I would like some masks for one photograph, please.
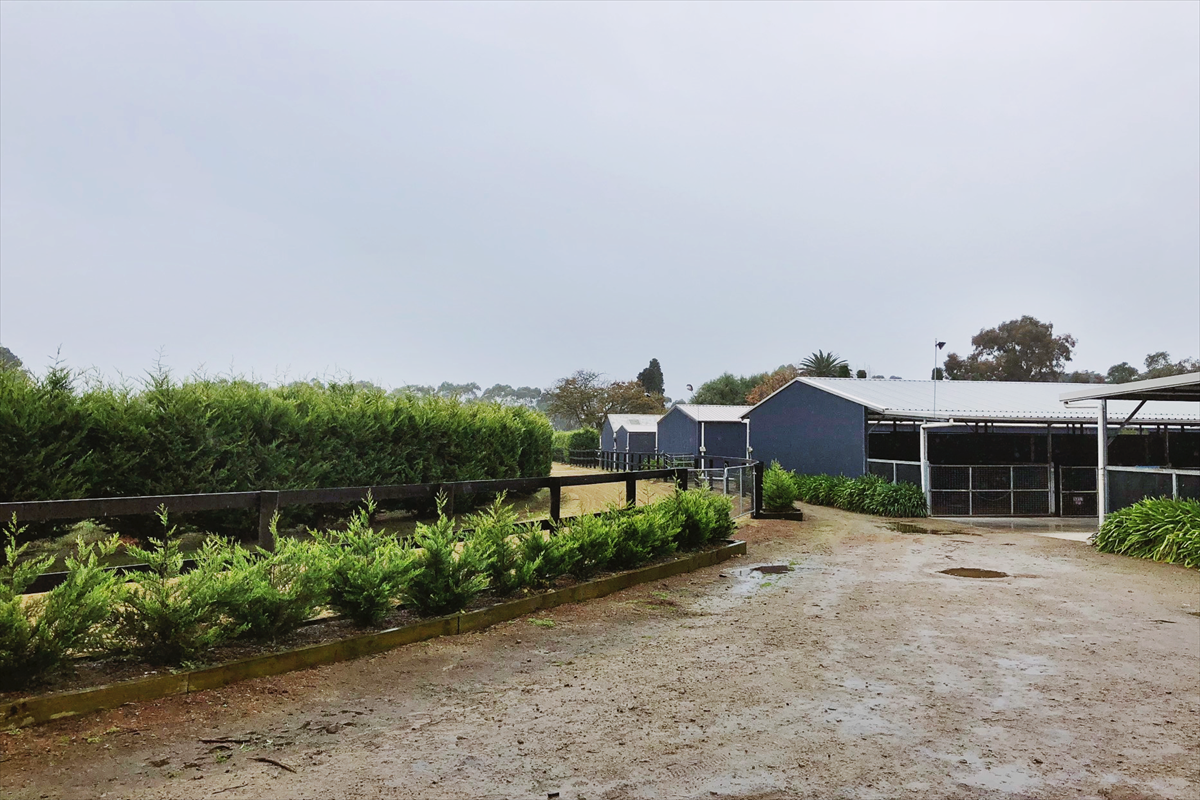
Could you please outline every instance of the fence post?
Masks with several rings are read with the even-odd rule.
[[[549,512],[551,521],[556,523],[560,521],[561,517],[561,479],[552,478],[549,486],[550,492],[550,510]]]
[[[271,551],[275,550],[275,540],[271,528],[271,522],[279,507],[279,491],[259,491],[259,511],[258,544],[263,550]]]
[[[637,477],[631,477],[626,479],[625,483],[626,491],[626,505],[631,507],[636,505],[636,489]]]
[[[688,472],[687,468],[678,468],[674,469],[675,475],[674,479],[679,489],[684,490],[688,489]]]
[[[757,518],[760,514],[762,509],[762,499],[763,485],[765,469],[764,465],[761,461],[754,464],[754,478],[753,507],[752,516]]]

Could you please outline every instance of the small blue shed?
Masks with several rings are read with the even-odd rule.
[[[661,415],[629,414],[609,414],[601,430],[600,449],[607,452],[657,453],[657,424]]]
[[[658,421],[658,445],[661,453],[674,455],[704,455],[708,457],[725,457],[746,458],[749,442],[746,423],[741,417],[752,408],[748,406],[678,404]]]

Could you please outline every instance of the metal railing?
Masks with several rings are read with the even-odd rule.
[[[930,511],[933,516],[1046,516],[1054,513],[1054,480],[1051,465],[1047,464],[1019,465],[929,465]]]
[[[878,459],[867,459],[868,473],[884,478],[893,483],[909,483],[921,486],[921,461],[909,461]]]
[[[1200,499],[1200,470],[1177,469],[1152,467],[1107,467],[1109,511],[1126,507],[1148,497],[1166,497],[1176,499]],[[1091,468],[1093,475],[1097,469]]]

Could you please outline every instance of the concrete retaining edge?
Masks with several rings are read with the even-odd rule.
[[[473,611],[414,623],[406,626],[176,674],[159,675],[73,691],[22,698],[0,704],[0,727],[23,727],[123,705],[224,686],[239,681],[354,659],[437,637],[476,631],[544,609],[601,597],[638,585],[707,567],[746,553],[746,541],[729,541],[724,546],[670,561]]]

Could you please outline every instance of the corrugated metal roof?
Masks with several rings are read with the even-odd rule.
[[[793,382],[801,382],[859,404],[888,418],[1028,422],[1095,422],[1097,403],[1074,403],[1068,407],[1060,400],[1066,384],[1043,382],[882,380],[802,377]],[[1200,423],[1200,403],[1150,401],[1138,412],[1133,421],[1165,423]],[[1138,405],[1132,401],[1109,401],[1109,421],[1128,416]]]
[[[622,427],[631,432],[657,432],[657,423],[662,415],[616,414],[609,414],[608,419],[614,432]]]
[[[753,407],[746,405],[735,406],[727,405],[678,404],[676,407],[695,420],[701,422],[740,422],[743,415]]]

